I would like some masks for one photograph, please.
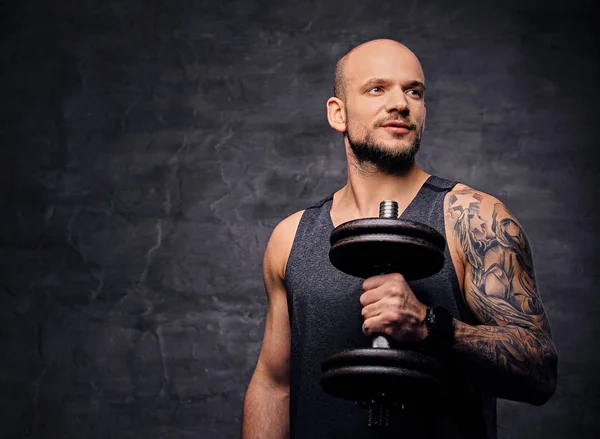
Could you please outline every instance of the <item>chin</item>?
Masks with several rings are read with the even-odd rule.
[[[385,140],[381,140],[376,143],[381,146],[379,147],[383,147],[389,151],[399,151],[410,150],[412,143],[412,138],[402,138],[404,139],[389,140],[389,139]]]

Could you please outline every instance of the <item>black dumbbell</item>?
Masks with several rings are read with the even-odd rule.
[[[328,393],[336,397],[354,401],[369,408],[369,426],[377,428],[387,426],[388,408],[389,403],[422,406],[434,405],[446,391],[445,379],[446,371],[439,361],[415,347],[407,345],[401,346],[393,340],[382,334],[373,336],[371,348],[345,350],[328,358],[322,364],[321,386]],[[331,248],[329,254],[330,261],[338,270],[363,279],[380,274],[401,273],[407,281],[425,278],[438,272],[444,264],[445,239],[435,229],[417,222],[398,219],[398,207],[395,201],[383,201],[380,205],[380,218],[366,218],[343,223],[334,229],[330,238]]]

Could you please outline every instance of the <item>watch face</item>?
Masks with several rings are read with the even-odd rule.
[[[432,308],[427,308],[427,311],[425,321],[427,328],[430,329],[435,323],[435,316]]]
[[[433,308],[434,320],[435,331],[440,338],[447,340],[453,338],[454,334],[453,316],[451,314],[448,310],[441,306],[437,306]]]

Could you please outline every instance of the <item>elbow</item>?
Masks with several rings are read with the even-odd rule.
[[[290,391],[289,375],[287,373],[275,370],[266,369],[259,364],[256,368],[248,386],[248,390],[256,388],[258,392],[262,394],[267,393],[274,397],[285,398],[289,399]]]
[[[541,406],[547,403],[554,394],[554,392],[555,388],[553,389],[545,389],[541,391],[536,392],[536,393],[530,400],[526,401],[524,401],[534,406]]]
[[[533,405],[538,407],[547,403],[554,394],[556,390],[556,380],[549,383],[544,383],[544,388],[536,393],[535,397],[530,401],[526,401]]]
[[[532,397],[530,401],[526,401],[535,406],[541,406],[548,402],[555,392],[557,385],[557,367],[558,359],[555,349],[546,357],[544,364],[543,372],[535,384],[536,391],[532,392]]]
[[[554,389],[545,389],[541,391],[537,391],[534,395],[532,395],[531,399],[526,402],[534,406],[541,406],[547,403],[554,394],[555,387]]]

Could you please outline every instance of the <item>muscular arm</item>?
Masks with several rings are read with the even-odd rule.
[[[465,267],[463,290],[468,305],[482,324],[473,326],[456,321],[456,331],[453,349],[482,387],[495,396],[541,405],[551,397],[556,387],[557,354],[551,339],[550,326],[536,284],[531,250],[523,229],[503,204],[494,198],[464,187],[449,194],[446,201],[447,223],[451,230],[448,239],[453,239],[458,248]]]
[[[268,305],[263,342],[255,370],[248,387],[244,403],[242,430],[242,439],[283,439],[289,437],[289,379],[290,347],[290,325],[288,315],[286,291],[284,284],[284,273],[286,263],[300,216],[301,211],[281,222],[274,230],[265,251],[263,266],[265,288],[267,293]]]

